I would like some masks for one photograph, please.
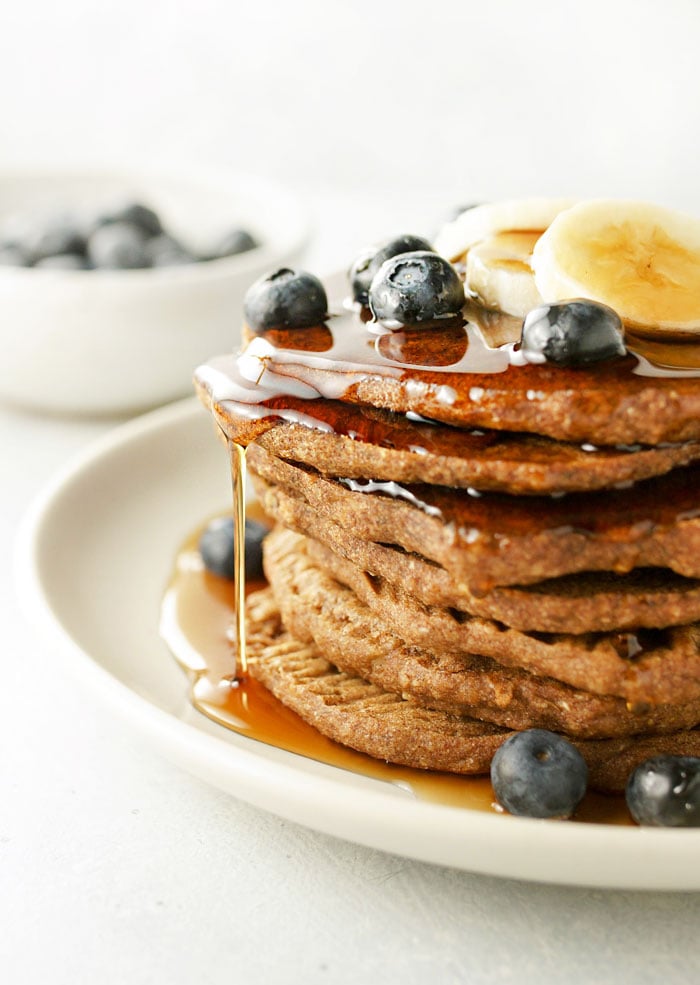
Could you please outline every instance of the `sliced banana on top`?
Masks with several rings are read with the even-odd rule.
[[[458,259],[477,243],[497,233],[509,231],[544,231],[560,212],[574,204],[574,199],[529,198],[495,202],[473,207],[462,213],[440,230],[434,242],[435,250],[451,261]]]
[[[465,282],[470,292],[474,293],[486,307],[495,308],[508,314],[524,317],[530,310],[542,303],[536,286],[530,261],[535,244],[541,234],[539,230],[498,233],[483,240],[469,249],[466,255],[466,273]]]
[[[497,202],[471,208],[441,230],[435,242],[435,249],[452,261],[463,258],[466,265],[465,288],[477,296],[484,305],[522,318],[533,308],[543,302],[536,285],[530,263],[534,246],[541,234],[561,211],[573,203],[567,199],[532,198]]]
[[[614,309],[627,324],[651,331],[693,333],[700,331],[700,220],[676,211],[638,201],[612,200],[593,200],[580,203],[559,214],[536,243],[532,261],[538,291],[547,302],[579,297],[601,302]]]

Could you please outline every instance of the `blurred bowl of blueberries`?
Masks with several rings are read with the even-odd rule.
[[[235,349],[239,341],[243,298],[249,285],[269,269],[297,260],[307,241],[309,229],[306,212],[296,198],[281,187],[260,178],[217,172],[173,174],[128,173],[0,173],[0,329],[5,335],[3,366],[0,375],[0,401],[57,413],[103,415],[134,413],[190,393],[193,368],[215,353]]]

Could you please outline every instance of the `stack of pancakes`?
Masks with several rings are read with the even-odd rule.
[[[216,385],[223,365],[197,373],[198,390],[228,439],[246,444],[248,466],[260,503],[277,524],[266,541],[265,568],[270,588],[249,598],[247,646],[250,672],[324,735],[376,757],[410,766],[466,774],[487,772],[495,749],[513,731],[537,726],[566,734],[588,761],[593,787],[622,790],[633,766],[657,752],[700,755],[700,383],[696,379],[634,375],[628,365],[569,370],[548,366],[515,367],[490,375],[412,370],[401,378],[367,366],[361,378],[344,363],[335,367],[348,386],[328,385],[329,364],[290,361],[289,352],[303,350],[303,330],[293,343],[277,338],[265,358],[265,369],[277,387],[273,401],[265,390],[255,413]],[[291,377],[315,388],[314,400],[280,395]]]

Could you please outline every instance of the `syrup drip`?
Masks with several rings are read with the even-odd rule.
[[[191,684],[190,702],[199,712],[235,733],[280,749],[399,788],[407,796],[447,806],[498,813],[488,777],[466,777],[388,764],[338,744],[324,736],[285,706],[248,674],[242,677],[233,675],[235,644],[231,637],[232,615],[231,582],[210,573],[204,569],[197,547],[200,531],[196,531],[182,546],[177,556],[174,573],[162,604],[161,634],[178,662],[188,674]],[[604,795],[589,791],[574,816],[575,821],[632,825],[623,797]],[[265,519],[254,503],[247,513],[259,521]],[[259,590],[265,583],[258,581],[247,584],[247,591]]]
[[[245,529],[246,507],[246,465],[245,448],[233,441],[228,441],[232,481],[234,535],[234,616],[235,638],[234,661],[235,672],[234,676],[236,680],[246,679],[247,671],[245,609],[246,584],[245,569]]]

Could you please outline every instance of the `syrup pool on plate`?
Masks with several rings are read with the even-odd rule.
[[[488,777],[466,777],[420,770],[385,763],[340,745],[324,736],[287,708],[248,674],[236,674],[234,583],[205,570],[197,547],[201,529],[190,534],[177,553],[173,574],[162,604],[161,633],[173,654],[190,679],[190,699],[196,709],[222,726],[248,738],[342,769],[399,786],[416,798],[451,806],[491,812],[497,811]],[[623,798],[589,792],[574,816],[576,820],[601,823],[632,824]],[[253,503],[247,512],[252,519],[265,520],[259,509]],[[252,592],[265,586],[262,580],[246,584],[246,592]]]

